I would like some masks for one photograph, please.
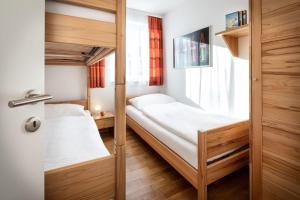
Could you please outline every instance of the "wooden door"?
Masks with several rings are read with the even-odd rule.
[[[251,145],[252,149],[251,170],[251,179],[252,199],[300,199],[300,0],[252,0],[251,5],[251,35],[252,87],[252,130]]]

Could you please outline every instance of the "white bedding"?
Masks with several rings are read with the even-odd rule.
[[[178,155],[192,166],[197,169],[198,168],[197,155],[198,147],[197,149],[197,144],[195,144],[178,136],[166,129],[161,126],[157,123],[152,120],[142,113],[141,111],[130,105],[126,107],[126,113],[134,120],[146,130],[150,133],[161,142],[163,143],[173,151],[178,154]],[[209,159],[208,158],[208,162],[214,161],[214,160],[226,155],[234,151],[236,149],[234,149]]]
[[[78,163],[102,157],[110,155],[104,144],[100,136],[97,128],[93,118],[87,114],[83,116],[66,116],[57,118],[47,119],[45,122],[45,136],[44,140],[45,142],[44,149],[44,169],[45,171]]]
[[[236,119],[228,116],[224,116],[216,114],[206,112],[200,109],[196,108],[177,102],[171,102],[173,103],[161,104],[155,104],[143,107],[141,110],[144,114],[159,125],[180,137],[194,144],[197,144],[198,136],[198,130],[203,131],[207,131],[207,130],[220,127],[241,121],[241,120]]]

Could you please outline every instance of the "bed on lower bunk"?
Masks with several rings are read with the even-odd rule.
[[[128,104],[126,109],[127,119],[127,125],[131,128],[193,185],[198,191],[198,199],[207,199],[207,185],[214,182],[235,171],[249,164],[249,120],[242,120],[206,112],[200,109],[194,108],[175,101],[173,98],[162,94],[152,94],[134,98],[128,98]]]
[[[45,127],[44,148],[45,194],[45,199],[110,199],[114,197],[115,193],[115,157],[108,152],[100,136],[96,125],[89,111],[84,110],[88,101],[71,101],[45,105]]]

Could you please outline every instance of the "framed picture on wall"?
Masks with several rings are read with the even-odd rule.
[[[191,33],[178,37],[173,40],[173,62],[174,68],[180,69],[185,68],[205,67],[210,66],[211,55],[210,54],[211,49],[210,38],[210,27],[206,27],[206,28],[201,29]]]

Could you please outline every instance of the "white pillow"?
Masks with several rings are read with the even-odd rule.
[[[146,106],[156,104],[164,104],[173,102],[177,101],[174,98],[163,94],[158,93],[156,94],[150,94],[137,97],[130,99],[129,102],[131,104],[138,109],[141,109]]]
[[[76,104],[45,104],[45,118],[48,119],[57,118],[67,116],[85,116],[86,114],[86,112],[84,110],[84,106],[83,106]]]

